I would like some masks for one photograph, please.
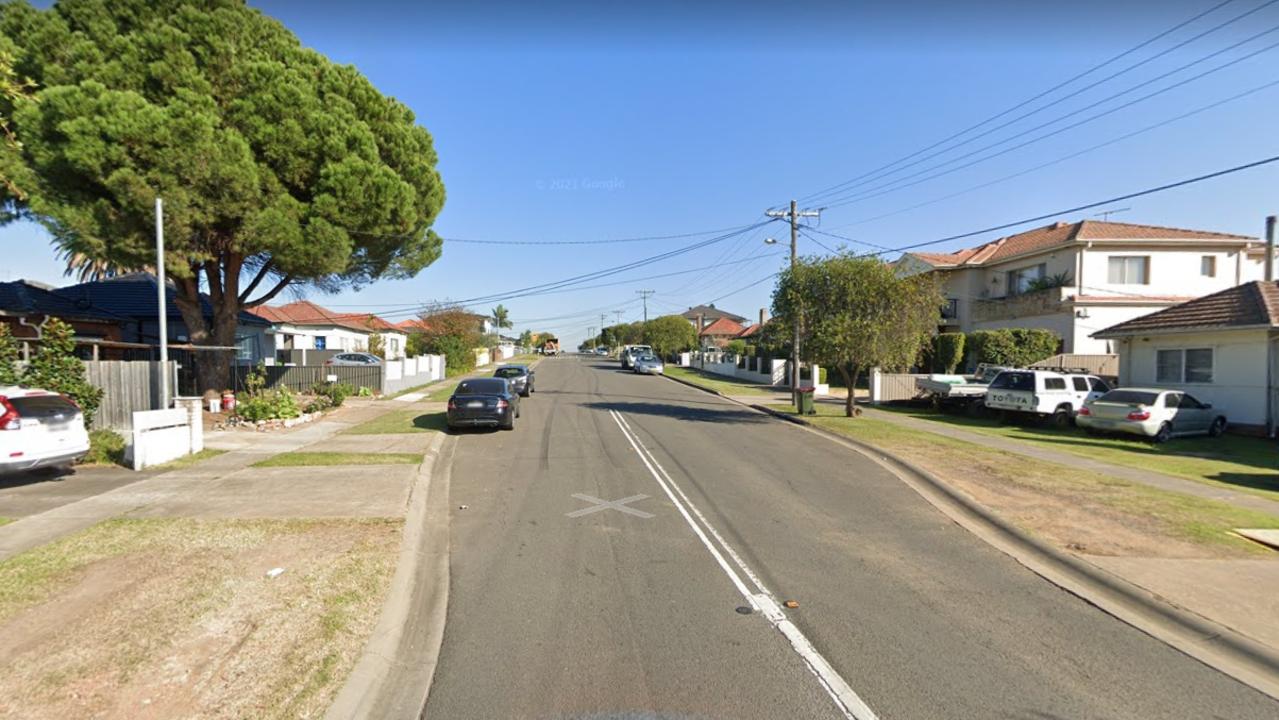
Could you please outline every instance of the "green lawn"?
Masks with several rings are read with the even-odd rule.
[[[14,521],[16,518],[0,517],[0,526],[3,526]]]
[[[817,404],[817,415],[807,417],[815,426],[886,449],[928,469],[943,480],[968,481],[978,478],[987,483],[1034,492],[1076,508],[1095,503],[1103,512],[1118,512],[1177,539],[1211,547],[1232,555],[1257,555],[1271,552],[1228,532],[1235,528],[1279,528],[1279,517],[1211,500],[1163,490],[1059,464],[1038,461],[1029,463],[1021,456],[973,443],[917,431],[879,419],[843,417],[842,408],[827,404]],[[1017,520],[1025,528],[1035,533],[1037,521],[1052,515],[1050,503]],[[769,405],[772,409],[793,414],[792,405]]]
[[[310,466],[362,465],[415,464],[422,461],[422,455],[414,453],[362,453],[340,452],[287,452],[254,463],[253,467],[287,467]]]
[[[1159,445],[1137,438],[1089,435],[1078,429],[1063,430],[1002,424],[996,420],[946,414],[918,408],[886,407],[881,409],[929,421],[948,424],[976,432],[1005,437],[1056,450],[1115,464],[1144,469],[1279,500],[1279,445],[1264,439],[1227,434],[1217,438],[1198,437],[1177,439]]]
[[[437,432],[447,429],[447,414],[443,412],[428,413],[412,410],[399,410],[387,413],[377,418],[344,430],[342,434],[363,435]]]
[[[177,459],[152,468],[159,470],[173,470],[191,466],[204,460],[224,454],[225,450],[206,448],[198,452]]]
[[[776,394],[776,390],[713,374],[698,369],[666,365],[665,374],[671,377],[681,379],[707,389],[717,391],[726,395],[743,396],[768,396]],[[784,387],[780,392],[785,392]]]

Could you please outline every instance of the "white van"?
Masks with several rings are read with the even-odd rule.
[[[1063,427],[1069,424],[1086,401],[1096,399],[1111,389],[1104,381],[1093,375],[1069,374],[1040,370],[1006,370],[997,375],[990,384],[984,401],[987,408],[1007,413],[1017,413],[1051,419],[1053,425]]]

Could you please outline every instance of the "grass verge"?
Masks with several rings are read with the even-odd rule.
[[[5,517],[0,517],[0,526],[3,526],[12,522],[16,519],[15,518]]]
[[[1139,438],[1088,435],[1079,429],[1064,430],[1001,424],[997,420],[942,414],[917,408],[885,407],[888,411],[928,421],[951,425],[976,432],[1018,440],[1037,446],[1125,466],[1148,470],[1279,500],[1279,450],[1272,441],[1228,434],[1218,438],[1196,437],[1176,439],[1157,445]]]
[[[1264,513],[1241,509],[1225,503],[1167,491],[1055,463],[1032,460],[1019,455],[897,425],[891,422],[864,417],[851,419],[843,417],[841,408],[819,403],[816,416],[807,417],[815,426],[886,449],[910,460],[1027,531],[1061,547],[1092,554],[1179,557],[1272,557],[1276,554],[1229,532],[1236,527],[1279,528],[1279,518]],[[769,405],[778,412],[793,413],[793,405]]]
[[[443,412],[427,413],[411,410],[402,410],[387,413],[377,418],[344,430],[341,434],[360,435],[392,434],[438,432],[447,430],[447,414]]]
[[[346,452],[287,452],[276,455],[253,464],[253,467],[282,467],[364,465],[417,464],[421,462],[423,456],[413,453],[368,453]]]
[[[22,717],[176,717],[316,717],[323,714],[356,661],[374,624],[394,568],[400,540],[401,522],[389,520],[244,520],[132,519],[110,521],[0,562],[0,688],[7,709]],[[273,566],[286,569],[278,578],[264,576]]]
[[[126,444],[124,437],[108,428],[89,431],[90,449],[80,464],[85,465],[124,465]]]
[[[169,470],[180,469],[194,465],[202,461],[225,454],[225,450],[206,448],[200,451],[174,460],[155,467],[151,469],[168,471]]]
[[[771,389],[712,374],[698,369],[667,365],[665,369],[665,374],[671,377],[686,381],[707,389],[734,396],[770,396],[776,394],[776,390]]]

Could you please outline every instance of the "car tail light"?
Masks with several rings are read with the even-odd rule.
[[[1150,419],[1151,413],[1145,409],[1136,409],[1127,414],[1127,420],[1138,421],[1144,421]]]
[[[504,399],[499,399],[497,403],[497,409],[505,409],[509,407],[508,401]]]
[[[447,404],[447,408],[450,410],[455,410],[457,407],[456,401],[454,398],[450,397]]]
[[[1089,408],[1085,405],[1080,408],[1077,415],[1084,416],[1090,416],[1091,412]]]
[[[0,431],[17,430],[21,428],[21,415],[13,404],[4,396],[0,396]]]

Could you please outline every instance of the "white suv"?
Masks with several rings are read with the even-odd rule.
[[[12,472],[49,467],[67,467],[80,459],[89,451],[89,439],[79,407],[67,397],[50,391],[9,386],[0,386],[0,473]]]
[[[984,401],[987,408],[1008,413],[1018,413],[1051,419],[1053,426],[1064,427],[1069,424],[1086,401],[1096,399],[1111,389],[1104,381],[1094,375],[1068,374],[1039,370],[1006,370],[998,375],[991,382]]]

